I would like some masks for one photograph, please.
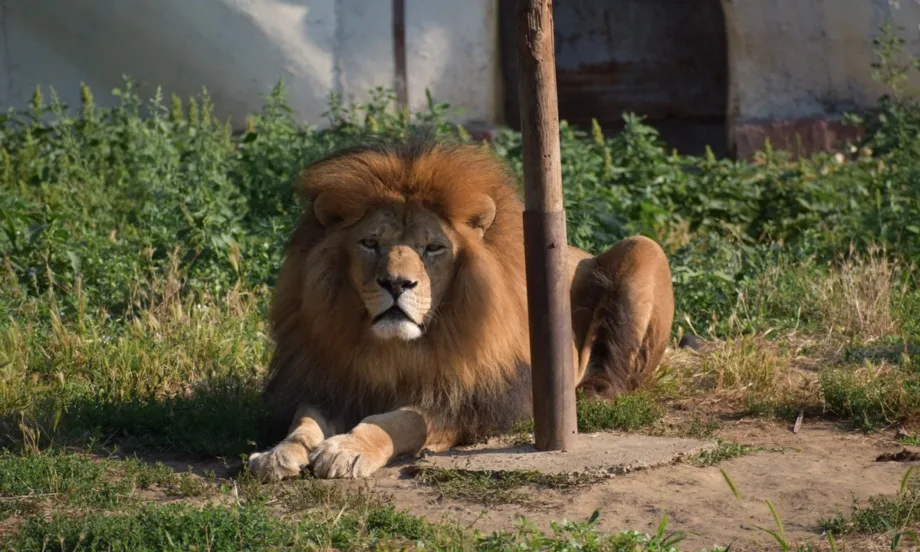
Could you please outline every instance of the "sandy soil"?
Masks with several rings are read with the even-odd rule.
[[[835,515],[835,507],[848,513],[854,496],[863,501],[874,494],[895,494],[909,462],[876,462],[878,455],[902,449],[889,435],[870,436],[842,431],[830,423],[805,423],[797,435],[784,425],[756,420],[742,420],[722,428],[715,436],[769,449],[782,448],[782,452],[763,451],[706,467],[677,464],[621,475],[590,486],[566,490],[534,489],[539,504],[525,506],[510,504],[489,508],[479,504],[448,499],[433,489],[408,478],[397,467],[384,469],[376,479],[376,488],[391,495],[398,506],[432,519],[452,520],[484,532],[510,528],[521,515],[547,530],[551,520],[585,520],[597,509],[601,510],[600,529],[611,531],[630,529],[654,533],[664,514],[669,517],[668,529],[693,532],[682,545],[683,550],[697,550],[717,544],[724,546],[732,544],[732,550],[760,550],[776,546],[771,537],[754,526],[775,528],[766,500],[770,500],[777,509],[790,542],[821,542],[820,520]],[[886,539],[849,540],[850,549],[869,549]],[[730,476],[742,498],[738,502],[720,471],[720,467]]]

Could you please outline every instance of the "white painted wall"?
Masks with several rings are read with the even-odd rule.
[[[80,81],[89,84],[101,104],[113,103],[110,90],[121,83],[121,74],[129,74],[148,86],[162,85],[166,94],[193,95],[205,85],[214,99],[218,115],[242,127],[245,115],[261,108],[262,97],[281,76],[287,81],[291,105],[303,120],[320,124],[330,92],[338,92],[346,101],[363,99],[370,87],[393,87],[394,73],[391,2],[387,0],[0,0],[0,106],[26,106],[36,84],[52,85],[65,102],[77,105]],[[789,120],[826,116],[870,105],[883,90],[871,80],[872,40],[884,18],[891,15],[904,29],[908,52],[920,54],[920,0],[901,0],[899,8],[889,0],[723,0],[729,42],[730,86],[729,125],[768,120]],[[405,0],[409,94],[413,109],[424,107],[426,87],[439,99],[465,111],[459,119],[499,120],[502,94],[498,44],[498,2],[512,0]]]
[[[78,105],[80,81],[90,85],[99,104],[115,102],[109,91],[121,84],[121,74],[128,74],[147,86],[142,93],[151,94],[154,86],[161,85],[167,98],[173,93],[188,97],[206,86],[215,103],[217,115],[242,127],[246,115],[261,108],[262,98],[279,78],[285,78],[292,106],[303,120],[320,124],[331,92],[341,94],[346,101],[364,98],[367,91],[376,86],[393,87],[394,73],[391,2],[387,0],[0,0],[0,106],[26,106],[36,84],[51,85],[67,104]],[[466,111],[462,118],[494,119],[499,113],[497,2],[490,0],[410,0],[406,1],[406,32],[410,104],[418,108],[425,104],[424,90],[428,86],[436,98]]]
[[[885,89],[872,80],[871,65],[875,60],[872,41],[886,18],[891,18],[905,40],[904,54],[920,55],[920,2],[915,0],[768,0],[722,0],[728,34],[730,85],[729,115],[739,122],[810,118],[818,118],[872,105]]]

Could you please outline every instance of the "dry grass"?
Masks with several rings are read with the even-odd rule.
[[[910,371],[908,337],[901,336],[904,319],[897,307],[911,300],[909,284],[913,269],[889,258],[883,248],[873,247],[861,252],[854,251],[824,269],[809,262],[798,266],[776,265],[760,276],[750,295],[740,294],[728,321],[728,338],[704,340],[699,350],[674,349],[659,370],[659,382],[670,397],[721,410],[745,411],[758,414],[820,410],[862,420],[856,425],[868,428],[914,415],[913,389],[896,389],[916,379]],[[794,306],[803,327],[782,331],[764,326],[761,311],[788,310]],[[901,340],[899,345],[877,343],[867,349],[866,344],[895,338]],[[862,358],[863,363],[853,367],[853,357]]]
[[[685,349],[674,352],[662,366],[662,382],[671,382],[670,390],[673,396],[690,399],[700,404],[729,409],[747,408],[755,404],[783,404],[793,400],[806,404],[814,403],[816,375],[807,368],[812,359],[801,353],[811,345],[811,341],[791,335],[780,339],[769,339],[764,335],[750,336],[740,335],[732,339],[706,342],[699,351]]]
[[[813,290],[817,308],[827,331],[840,333],[848,337],[870,342],[898,334],[900,329],[899,321],[892,311],[893,304],[903,300],[908,292],[907,278],[913,271],[913,267],[905,267],[889,258],[884,248],[871,247],[861,254],[852,249],[847,257],[843,258],[835,270],[831,270],[826,278],[814,283]]]

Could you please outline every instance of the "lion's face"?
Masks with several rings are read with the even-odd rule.
[[[457,252],[458,237],[452,228],[435,214],[421,206],[403,203],[380,207],[370,212],[351,228],[346,248],[348,252],[351,283],[361,299],[367,311],[371,331],[378,339],[410,341],[423,336],[449,285]]]

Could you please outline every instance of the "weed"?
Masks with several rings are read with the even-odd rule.
[[[778,378],[787,377],[790,370],[789,357],[772,342],[750,336],[743,336],[728,341],[702,358],[699,373],[708,379],[713,391],[720,392],[742,390],[748,393],[762,394],[766,390],[775,388]]]
[[[861,507],[858,500],[854,497],[852,508],[848,515],[838,512],[835,517],[822,520],[819,525],[829,533],[839,536],[850,534],[878,534],[891,533],[893,537],[900,539],[902,535],[912,536],[916,541],[916,534],[911,534],[910,529],[916,529],[920,518],[920,496],[915,485],[911,480],[912,468],[905,473],[897,494],[893,497],[878,495],[870,497],[867,506]]]
[[[122,465],[127,477],[132,478],[137,488],[144,489],[148,489],[158,486],[162,488],[166,488],[174,483],[176,475],[174,471],[161,462],[157,462],[152,465],[135,458],[124,461]]]
[[[763,451],[763,448],[728,441],[718,440],[715,448],[710,450],[705,450],[686,459],[687,463],[701,467],[706,466],[712,466],[724,461]]]
[[[43,428],[44,444],[53,437],[84,442],[89,437],[116,438],[123,443],[196,454],[234,454],[252,449],[249,441],[257,432],[260,416],[258,401],[260,367],[267,362],[265,336],[259,331],[259,297],[233,293],[221,300],[191,296],[181,300],[168,295],[170,287],[169,280],[160,282],[162,298],[129,322],[119,323],[103,315],[88,317],[73,325],[54,325],[54,331],[44,334],[34,328],[38,321],[27,318],[9,321],[0,331],[0,357],[11,359],[0,371],[0,380],[24,382],[17,385],[0,386],[1,425],[18,425],[21,418],[32,419],[32,425]],[[1,440],[10,432],[0,432]]]
[[[769,500],[765,500],[776,526],[775,530],[763,528],[755,525],[756,528],[767,533],[773,537],[780,546],[780,549],[784,552],[792,550],[792,545],[787,540],[784,527],[777,511],[773,505]],[[803,549],[800,546],[799,549]]]
[[[784,526],[777,510],[769,500],[764,500],[774,521],[775,529],[764,528],[758,525],[754,525],[755,528],[771,536],[776,542],[780,550],[785,552],[794,550],[797,552],[812,552],[816,549],[810,544],[806,543],[797,545],[789,541],[786,534]],[[739,502],[741,502],[741,496],[733,480],[724,470],[720,468],[720,472],[734,497]],[[829,540],[832,550],[835,550],[835,543],[832,536]]]
[[[175,484],[170,490],[169,494],[182,497],[201,497],[207,494],[210,489],[209,485],[192,473],[190,468],[189,472],[180,474],[176,477]]]

